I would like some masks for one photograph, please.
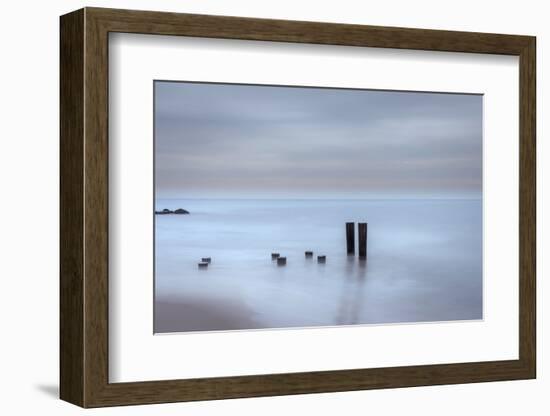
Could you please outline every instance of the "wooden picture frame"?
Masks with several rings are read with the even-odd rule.
[[[277,20],[93,8],[85,8],[60,17],[61,75],[60,108],[61,159],[60,326],[60,395],[62,399],[83,407],[93,407],[311,393],[524,379],[536,378],[535,276],[536,220],[535,138],[536,118],[535,60],[536,46],[535,37],[523,36]],[[110,383],[108,377],[108,122],[108,35],[114,32],[339,45],[492,54],[514,55],[519,57],[520,76],[519,107],[520,132],[519,225],[519,360],[513,360],[296,373],[121,383]]]

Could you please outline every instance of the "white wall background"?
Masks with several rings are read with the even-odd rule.
[[[53,0],[46,2],[21,0],[17,2],[4,2],[0,21],[2,61],[0,67],[0,181],[3,199],[0,208],[0,266],[3,288],[0,292],[1,339],[0,344],[0,409],[3,414],[44,414],[67,415],[78,414],[85,411],[57,399],[58,391],[58,122],[59,53],[58,16],[84,6],[94,6],[304,20],[537,35],[538,39],[538,205],[539,219],[538,250],[539,360],[537,380],[298,396],[87,410],[88,414],[117,415],[180,415],[263,414],[360,414],[457,415],[486,413],[504,415],[520,414],[546,415],[549,407],[550,365],[544,350],[549,333],[542,330],[550,309],[542,304],[550,298],[544,279],[544,241],[549,237],[550,229],[541,214],[549,207],[548,193],[542,190],[550,171],[542,165],[550,162],[550,147],[544,141],[545,103],[549,98],[546,61],[550,55],[550,28],[545,2],[532,0],[514,1],[470,1],[387,0],[383,2],[352,1],[244,0],[217,1],[213,0],[153,0],[88,1]]]

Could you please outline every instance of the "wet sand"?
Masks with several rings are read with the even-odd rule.
[[[188,299],[184,298],[160,298],[155,301],[155,333],[202,331],[234,330],[243,329],[257,329],[262,328],[266,326],[253,318],[254,313],[239,302],[221,299],[207,298],[203,299],[199,298]]]

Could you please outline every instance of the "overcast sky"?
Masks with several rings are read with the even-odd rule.
[[[417,196],[448,197],[480,197],[482,181],[482,96],[474,95],[259,86],[171,82],[156,82],[155,87],[155,170],[156,194],[158,198],[219,197],[412,197]]]

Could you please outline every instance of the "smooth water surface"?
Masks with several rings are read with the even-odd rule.
[[[190,215],[155,215],[155,333],[166,332],[255,329],[482,319],[482,202],[478,199],[294,200],[244,200],[156,200],[156,210],[182,208],[190,211]],[[347,221],[368,222],[368,249],[366,263],[346,254],[345,225]],[[287,257],[287,266],[281,267],[270,259],[273,251]],[[206,270],[198,270],[198,263],[202,257],[212,257],[212,262]],[[317,264],[316,255],[327,255],[326,264]],[[314,251],[314,259],[306,259],[303,252]]]

